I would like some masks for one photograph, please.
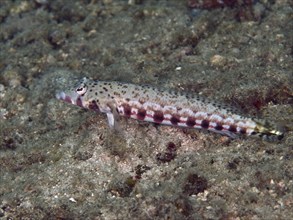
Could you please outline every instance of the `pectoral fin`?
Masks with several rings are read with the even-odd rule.
[[[111,129],[118,130],[119,130],[119,120],[120,118],[118,113],[116,109],[117,108],[112,107],[114,106],[109,106],[111,110],[111,112],[108,112],[107,115],[108,123]]]

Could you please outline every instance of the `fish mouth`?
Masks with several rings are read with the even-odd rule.
[[[69,103],[74,104],[74,103],[71,97],[67,95],[62,91],[63,92],[60,92],[56,94],[56,98],[65,102]]]
[[[75,105],[82,107],[84,107],[83,103],[80,96],[76,94],[72,95],[69,95],[62,91],[56,94],[56,98],[65,102]]]

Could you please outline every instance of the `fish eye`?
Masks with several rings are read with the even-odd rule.
[[[76,90],[77,94],[81,95],[85,94],[87,90],[87,86],[84,84],[80,85]]]

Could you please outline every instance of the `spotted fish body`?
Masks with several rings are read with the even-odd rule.
[[[108,81],[92,81],[84,77],[75,88],[67,92],[61,92],[56,95],[57,98],[66,102],[99,112],[106,113],[110,127],[115,128],[119,117],[122,116],[139,120],[160,124],[169,125],[192,128],[205,129],[235,138],[239,134],[249,136],[275,137],[280,140],[283,136],[283,132],[277,130],[267,122],[242,116],[231,108],[209,100],[197,95],[159,89],[145,85],[141,86],[127,83]]]

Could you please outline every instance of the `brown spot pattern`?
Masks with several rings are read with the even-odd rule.
[[[192,117],[188,117],[186,123],[187,126],[192,127],[196,124],[195,120],[196,119]]]
[[[170,121],[173,125],[177,125],[180,121],[180,116],[176,115],[172,115],[171,119],[170,120]]]
[[[202,128],[207,129],[209,128],[209,121],[207,120],[202,120],[201,125]]]
[[[222,131],[223,127],[221,124],[217,124],[215,127],[215,129],[220,131],[221,129]]]
[[[92,102],[91,101],[88,107],[88,108],[97,112],[99,111],[99,108],[96,101],[94,99]]]
[[[236,126],[232,125],[231,124],[228,130],[231,132],[236,133],[237,131],[237,130]]]
[[[123,107],[124,111],[124,115],[127,117],[130,117],[131,115],[131,109],[130,105],[126,104],[124,104]]]
[[[138,109],[137,118],[137,119],[141,120],[145,120],[144,119],[146,115],[146,110],[144,109]]]
[[[154,114],[153,118],[156,123],[161,123],[164,119],[164,115],[162,111],[155,111]]]

